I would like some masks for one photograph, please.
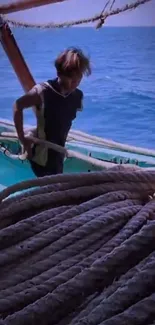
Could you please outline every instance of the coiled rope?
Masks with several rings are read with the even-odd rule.
[[[55,175],[16,184],[0,192],[0,325],[87,325],[111,325],[115,324],[124,325],[152,325],[155,317],[155,202],[153,197],[155,189],[155,172],[130,170],[124,167],[119,166],[103,172]],[[9,196],[23,190],[27,190],[15,196]]]

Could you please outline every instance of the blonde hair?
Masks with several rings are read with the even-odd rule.
[[[55,61],[55,67],[59,75],[64,75],[69,77],[76,74],[80,74],[89,76],[91,74],[91,70],[89,58],[85,56],[81,50],[77,48],[69,48],[60,54]]]

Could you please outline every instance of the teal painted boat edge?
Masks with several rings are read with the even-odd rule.
[[[89,157],[95,158],[102,161],[111,162],[117,164],[133,164],[138,166],[147,168],[148,167],[154,167],[155,165],[155,158],[154,158],[133,153],[133,154],[125,152],[120,152],[109,148],[109,149],[102,147],[102,148],[95,145],[88,145],[74,141],[74,145],[73,143],[68,143],[66,144],[66,148],[77,152],[82,153]],[[20,146],[18,142],[15,142],[11,140],[9,140],[4,139],[4,141],[0,140],[0,144],[10,151],[13,154],[18,154],[20,150]]]
[[[8,157],[1,153],[0,154],[0,183],[4,186],[8,186],[22,181],[25,180],[31,179],[36,177],[33,173],[31,169],[30,165],[28,161],[23,162],[19,160],[14,160]],[[72,173],[98,171],[102,168],[98,168],[84,161],[76,159],[77,158],[69,158],[65,160],[64,165],[64,173]]]
[[[104,154],[110,155],[109,154],[114,156],[115,157],[119,156],[119,157],[123,159],[124,158],[131,159],[139,160],[143,161],[150,160],[150,163],[154,164],[155,162],[155,157],[152,155],[146,155],[116,148],[112,147],[108,148],[105,144],[105,146],[100,144],[89,143],[84,140],[82,141],[72,140],[66,143],[66,148],[74,150],[81,152],[85,149],[88,153],[93,152],[98,155],[95,157],[99,157],[99,159],[102,159],[102,155],[104,160]],[[13,122],[7,120],[5,125],[5,119],[4,122],[0,118],[0,134],[3,132],[8,132],[10,133],[14,131]],[[26,126],[32,129],[33,126]],[[146,150],[148,150],[144,148],[140,149]],[[101,140],[105,140],[103,139],[101,138]]]
[[[155,164],[155,159],[151,156],[146,156],[138,154],[126,152],[121,151],[94,145],[87,145],[83,143],[75,142],[77,143],[67,143],[66,146],[67,148],[72,150],[79,151],[89,156],[90,155],[95,158],[107,161],[110,161],[114,163],[121,163],[121,159],[122,159],[122,163],[137,164],[138,166],[138,161],[142,163],[143,164],[146,162],[154,166]],[[117,156],[119,160],[117,162]]]
[[[131,164],[139,166],[143,168],[155,167],[155,160],[151,157],[137,154],[133,153],[129,153],[116,150],[109,148],[105,148],[102,146],[98,146],[94,144],[77,141],[74,140],[74,142],[66,143],[66,148],[83,154],[89,157],[95,158],[104,162],[111,162],[115,164]],[[31,169],[29,162],[11,158],[5,155],[5,149],[4,153],[0,152],[0,182],[1,186],[8,186],[21,181],[31,179],[35,177]],[[66,159],[64,163],[64,173],[89,172],[103,170],[103,167],[96,167],[91,163],[75,158],[71,157]],[[10,139],[0,139],[0,145],[9,150],[13,154],[19,154],[21,148],[19,143],[17,140],[16,142]],[[0,133],[5,131],[10,133],[10,129],[6,126],[0,126]],[[8,175],[8,177],[5,176]]]
[[[142,167],[154,167],[155,165],[155,158],[152,156],[147,156],[140,154],[138,154],[131,152],[124,151],[112,148],[108,148],[100,145],[96,145],[96,144],[77,141],[73,140],[75,141],[67,142],[66,144],[66,148],[71,150],[75,150],[76,151],[100,160],[110,162],[117,164],[133,164]],[[3,140],[4,144],[8,146],[12,153],[14,153],[15,147],[19,150],[19,146],[16,142],[16,146],[12,141]],[[7,124],[0,123],[0,134],[5,131],[6,132],[12,132]],[[6,122],[9,124],[9,121]]]

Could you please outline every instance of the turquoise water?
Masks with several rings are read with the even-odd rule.
[[[155,32],[155,28],[104,28],[98,31],[92,28],[73,28],[71,29],[47,30],[13,29],[14,34],[29,66],[37,82],[39,82],[55,76],[55,71],[53,67],[53,63],[54,59],[59,52],[66,47],[73,45],[82,47],[91,57],[93,72],[92,76],[83,80],[81,87],[85,94],[84,105],[84,112],[79,114],[73,126],[83,131],[87,132],[117,141],[150,148],[154,148],[155,138]],[[12,105],[14,100],[23,93],[22,89],[3,50],[0,48],[0,116],[3,118],[12,118]],[[34,118],[32,112],[28,111],[25,114],[25,122],[30,123],[34,123]]]

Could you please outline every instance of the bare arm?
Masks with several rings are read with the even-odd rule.
[[[23,121],[23,110],[34,106],[40,106],[41,104],[41,99],[39,95],[34,88],[28,92],[28,93],[16,100],[13,106],[13,117],[15,126],[18,136],[19,140],[23,143],[24,143],[24,138]]]

